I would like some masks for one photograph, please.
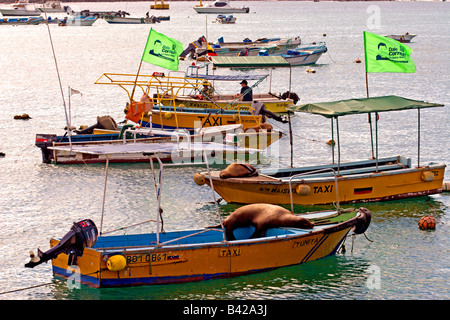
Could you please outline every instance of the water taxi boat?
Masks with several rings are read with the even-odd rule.
[[[360,234],[365,232],[370,225],[371,213],[365,208],[344,210],[340,208],[336,210],[303,214],[302,217],[314,223],[314,228],[282,227],[268,228],[264,234],[253,237],[253,227],[248,224],[233,230],[234,239],[228,239],[219,209],[216,203],[219,226],[202,228],[191,230],[165,231],[161,201],[161,184],[164,165],[157,156],[157,149],[147,156],[156,157],[160,164],[159,174],[152,165],[157,205],[155,219],[109,231],[103,231],[103,211],[100,220],[99,229],[91,218],[74,223],[70,231],[61,238],[51,238],[50,249],[44,252],[38,249],[38,255],[30,254],[31,260],[24,267],[33,268],[44,262],[51,260],[53,275],[73,279],[94,288],[119,287],[189,282],[232,277],[267,271],[281,267],[305,263],[335,254],[341,246],[349,233]],[[155,223],[155,232],[142,234],[110,235],[112,233],[150,222]],[[105,193],[107,184],[108,166],[106,162]]]
[[[153,99],[153,110],[158,110],[160,106],[169,106],[173,108],[173,112],[176,122],[184,113],[178,113],[176,109],[180,107],[193,108],[197,108],[216,109],[218,114],[223,110],[228,110],[233,113],[238,114],[244,110],[252,110],[252,104],[256,101],[264,104],[264,108],[271,113],[286,113],[286,108],[294,104],[294,100],[290,98],[283,98],[275,94],[270,93],[266,94],[253,94],[253,101],[241,101],[235,95],[219,92],[220,83],[234,81],[256,81],[250,86],[251,90],[268,77],[268,74],[260,75],[213,75],[193,73],[186,73],[181,76],[166,75],[159,73],[154,73],[151,75],[137,75],[127,74],[105,73],[96,80],[94,84],[111,85],[117,85],[126,91],[131,102],[130,106],[133,107],[132,97],[135,87],[141,88],[142,92]],[[202,91],[206,85],[213,89],[212,95],[205,95]],[[255,126],[255,120],[246,123],[242,122],[244,129],[247,124],[251,126]],[[256,124],[261,121],[257,119]],[[247,114],[249,118],[253,116]],[[161,109],[160,112],[166,111]],[[152,119],[155,121],[156,117]]]
[[[215,154],[212,158],[216,164],[230,163],[239,159],[243,161],[253,160],[258,161],[260,152],[282,137],[282,133],[278,131],[269,132],[243,131],[241,125],[230,125],[226,126],[210,127],[203,128],[192,134],[186,131],[173,131],[124,126],[122,132],[98,129],[96,133],[88,135],[57,136],[53,134],[36,134],[36,145],[41,149],[43,162],[57,164],[82,164],[105,163],[107,158],[105,154],[99,155],[91,151],[104,148],[108,153],[111,149],[121,150],[109,156],[109,162],[122,163],[130,163],[147,162],[148,158],[145,154],[149,149],[164,145],[166,149],[164,153],[158,154],[162,161],[167,163],[180,162],[196,164],[197,159],[203,155],[197,150],[191,153],[185,150],[194,147],[198,149],[204,148]]]
[[[249,13],[249,8],[244,6],[240,8],[230,6],[229,0],[218,0],[216,1],[212,4],[204,5],[202,4],[202,0],[200,0],[200,4],[195,6],[194,5],[194,9],[197,13],[202,14],[219,14],[242,13]]]
[[[334,202],[337,196],[341,203],[348,203],[391,200],[435,194],[441,193],[446,165],[441,163],[420,164],[420,108],[439,107],[444,105],[408,99],[395,96],[388,96],[362,99],[355,99],[332,102],[307,104],[291,107],[292,111],[318,114],[336,121],[338,160],[336,164],[334,155],[336,146],[332,146],[332,164],[294,168],[260,169],[259,175],[250,177],[237,177],[221,179],[217,170],[210,173],[202,172],[204,179],[196,180],[210,185],[225,201],[245,204],[263,202],[275,204],[289,204],[292,198],[294,203],[300,205],[329,204]],[[376,113],[408,109],[417,109],[419,113],[419,137],[417,166],[412,166],[410,158],[399,156],[383,158],[378,157],[378,131],[376,119],[376,152],[372,160],[367,160],[344,163],[340,162],[340,151],[338,117],[351,114]],[[332,175],[337,172],[337,179]],[[334,142],[334,134],[332,130],[332,139]]]

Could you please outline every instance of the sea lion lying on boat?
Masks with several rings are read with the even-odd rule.
[[[247,132],[253,130],[256,132],[258,132],[262,130],[269,131],[270,131],[274,128],[273,127],[271,124],[267,123],[262,123],[257,126],[245,128],[244,132]]]
[[[314,227],[314,223],[310,222],[308,219],[295,215],[290,211],[280,206],[269,204],[258,203],[243,206],[235,210],[223,223],[226,230],[227,241],[236,240],[233,232],[236,228],[245,227],[252,225],[256,229],[250,238],[256,238],[264,236],[267,229],[279,227],[290,227],[310,229]]]
[[[257,176],[258,174],[257,170],[252,166],[248,164],[235,163],[231,163],[225,170],[220,171],[219,177],[222,179],[236,177]]]

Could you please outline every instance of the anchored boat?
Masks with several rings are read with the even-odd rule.
[[[227,231],[223,224],[217,204],[216,205],[220,226],[202,228],[193,230],[163,231],[163,224],[161,202],[161,187],[163,164],[157,156],[159,150],[154,150],[148,154],[150,164],[155,156],[161,165],[159,175],[151,165],[154,180],[157,198],[156,219],[144,222],[154,222],[157,230],[153,233],[118,235],[108,234],[143,224],[140,223],[103,233],[103,212],[99,230],[91,218],[74,223],[70,231],[63,238],[51,238],[50,243],[51,248],[46,253],[38,249],[38,255],[30,254],[31,260],[24,266],[32,268],[42,263],[51,260],[54,275],[73,279],[73,270],[77,271],[75,278],[84,284],[94,287],[118,287],[189,282],[231,277],[266,271],[286,266],[304,263],[335,254],[351,231],[356,234],[364,233],[370,224],[371,214],[366,208],[329,211],[303,214],[301,219],[314,223],[313,228],[285,227],[270,227],[262,234],[255,236],[251,225],[235,228],[232,232],[232,239],[227,239]]]
[[[241,13],[249,13],[249,8],[244,6],[240,8],[230,6],[229,0],[218,0],[216,1],[212,4],[204,5],[202,4],[202,0],[200,0],[200,5],[198,5],[194,6],[194,9],[197,13],[202,14],[218,14]]]
[[[37,10],[34,4],[30,4],[27,0],[19,0],[4,7],[0,8],[0,13],[4,16],[39,16],[41,15],[41,11]]]
[[[266,94],[253,94],[253,101],[242,101],[234,95],[220,92],[220,83],[234,81],[256,81],[250,87],[251,90],[268,77],[268,74],[260,75],[214,75],[191,73],[186,74],[182,76],[175,76],[156,73],[149,75],[138,75],[109,73],[105,73],[94,83],[105,85],[117,85],[126,91],[130,99],[133,92],[127,89],[136,87],[140,88],[142,92],[153,99],[152,104],[158,106],[153,108],[153,110],[158,110],[160,106],[168,106],[172,107],[172,113],[176,122],[184,113],[178,113],[176,109],[180,107],[193,108],[197,108],[216,109],[219,115],[223,109],[239,115],[242,110],[252,110],[252,104],[256,101],[264,104],[264,108],[271,113],[281,113],[286,112],[286,108],[294,104],[294,100],[288,97],[284,98],[270,93]],[[248,123],[251,126],[257,125],[260,120],[250,120],[247,124],[243,121],[244,129]],[[205,92],[205,85],[213,92]],[[243,116],[254,117],[257,115],[250,115],[242,113]],[[161,108],[160,112],[166,111]],[[130,106],[133,107],[133,101]],[[223,122],[222,125],[227,123]]]
[[[25,17],[23,18],[6,18],[0,19],[0,25],[37,25],[44,21],[42,17]]]
[[[416,37],[418,35],[413,34],[405,33],[407,34],[397,35],[388,35],[385,37],[391,38],[398,41],[403,43],[407,43],[411,42],[412,38]]]
[[[277,204],[289,204],[292,198],[294,204],[304,205],[323,204],[333,203],[337,197],[341,203],[348,203],[391,200],[435,194],[441,193],[446,165],[441,163],[420,164],[420,109],[431,107],[442,107],[442,104],[430,103],[392,96],[356,99],[322,103],[306,104],[290,108],[292,111],[318,114],[336,121],[338,160],[336,164],[333,145],[333,157],[331,165],[324,165],[293,168],[261,169],[257,176],[243,177],[220,178],[220,172],[202,173],[204,179],[198,180],[211,186],[226,202],[244,203],[248,204],[262,202]],[[400,156],[382,158],[378,158],[378,138],[376,126],[376,152],[373,159],[369,160],[341,163],[340,158],[340,151],[338,117],[351,114],[376,113],[407,109],[417,109],[419,113],[419,136],[418,161],[416,166],[411,165],[411,159]],[[334,142],[334,132],[331,138]]]
[[[257,161],[259,153],[281,137],[281,133],[277,131],[271,132],[243,132],[241,125],[229,125],[225,126],[204,128],[191,135],[188,131],[177,131],[159,130],[148,128],[138,128],[134,126],[124,126],[123,130],[119,133],[106,130],[100,130],[101,134],[81,135],[59,137],[55,135],[37,134],[36,139],[36,145],[42,150],[42,158],[44,163],[64,164],[86,164],[110,162],[121,163],[149,162],[146,154],[156,148],[164,146],[164,152],[159,153],[160,160],[167,163],[175,163],[179,162],[197,164],[197,160],[202,157],[201,150],[207,150],[214,155],[210,158],[217,164],[225,164],[238,160],[245,161],[251,159]]]
[[[315,64],[320,57],[321,57],[323,53],[327,52],[327,48],[325,42],[321,42],[316,44],[303,45],[296,48],[288,50],[286,54],[282,54],[282,57],[288,61],[291,66],[299,66],[304,65]]]

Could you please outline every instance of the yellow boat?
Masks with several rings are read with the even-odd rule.
[[[215,107],[223,109],[228,109],[232,106],[241,110],[252,110],[252,101],[232,101],[235,99],[233,95],[221,95],[213,96],[211,101],[201,99],[196,96],[178,96],[174,98],[169,95],[165,95],[162,100],[163,105],[170,106],[174,106],[178,107],[183,106],[189,108],[213,108]],[[253,94],[253,101],[264,103],[266,109],[271,112],[276,113],[286,113],[287,108],[293,105],[293,101],[290,99],[285,100],[275,97],[270,94]]]
[[[366,208],[307,213],[302,216],[315,224],[311,230],[294,227],[278,227],[268,228],[264,235],[252,236],[254,227],[248,225],[235,229],[233,235],[236,239],[229,239],[221,221],[221,227],[208,227],[203,229],[161,232],[162,220],[162,210],[160,206],[161,176],[152,171],[154,177],[159,176],[159,181],[155,182],[158,204],[156,216],[156,232],[143,234],[107,235],[102,230],[102,223],[99,231],[92,219],[87,219],[74,223],[70,231],[63,238],[51,238],[50,243],[51,248],[46,253],[39,250],[37,255],[31,254],[31,261],[24,266],[32,268],[51,259],[53,274],[74,280],[93,287],[115,287],[162,284],[198,281],[219,278],[225,278],[266,271],[281,267],[304,263],[335,254],[342,244],[350,231],[356,234],[364,233],[370,225],[371,213]]]
[[[294,105],[294,98],[270,93],[266,94],[253,94],[253,101],[241,101],[233,95],[221,93],[216,86],[216,82],[223,81],[240,81],[244,80],[249,81],[254,80],[255,82],[250,88],[255,87],[269,76],[268,74],[264,75],[235,75],[231,76],[221,75],[204,75],[192,72],[190,67],[187,73],[182,76],[165,75],[165,74],[156,72],[151,75],[141,75],[109,73],[102,74],[95,82],[95,84],[110,85],[117,85],[126,91],[130,102],[133,103],[133,99],[136,88],[140,88],[143,94],[152,98],[153,109],[159,109],[153,106],[164,106],[193,108],[210,109],[216,109],[219,113],[225,110],[236,113],[244,111],[252,111],[252,103],[255,102],[263,103],[266,110],[272,113],[287,113],[286,108]],[[214,90],[211,95],[201,94],[205,84]],[[132,90],[128,90],[131,86]]]
[[[439,163],[420,164],[420,147],[417,166],[412,166],[411,159],[399,156],[378,159],[378,139],[376,139],[376,157],[372,160],[341,163],[338,151],[338,164],[334,160],[334,145],[333,149],[333,164],[307,167],[276,169],[263,169],[259,171],[259,175],[250,177],[236,177],[221,179],[217,170],[209,174],[205,172],[197,174],[194,180],[199,184],[209,184],[225,201],[245,204],[262,202],[276,204],[288,204],[292,198],[294,204],[304,205],[325,204],[333,203],[337,199],[342,203],[392,200],[441,193],[444,179],[445,164]],[[437,107],[444,105],[424,102],[393,96],[371,98],[347,100],[335,102],[311,104],[295,107],[292,111],[305,112],[322,115],[335,119],[338,128],[338,117],[349,114],[380,112],[409,109],[419,109],[419,130],[420,128],[420,108]],[[339,132],[337,128],[337,144],[339,152]]]

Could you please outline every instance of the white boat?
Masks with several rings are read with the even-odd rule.
[[[414,34],[410,34],[407,32],[406,34],[400,35],[388,35],[385,37],[391,38],[403,43],[409,43],[412,39],[413,38],[417,36]]]
[[[218,22],[224,24],[234,24],[236,21],[236,17],[235,17],[232,15],[227,16],[225,15],[218,15],[215,21],[213,22]]]
[[[291,66],[296,66],[307,65],[316,63],[323,53],[327,52],[327,48],[324,42],[321,42],[317,44],[313,44],[302,46],[296,47],[298,48],[288,50],[286,54],[282,54],[281,56],[290,63]]]
[[[4,16],[40,16],[41,12],[40,11],[36,9],[35,5],[31,4],[28,3],[28,0],[21,0],[14,3],[10,4],[5,7],[0,8],[0,13]]]
[[[22,18],[6,18],[0,19],[0,25],[36,25],[44,21],[42,17],[24,17]]]
[[[194,6],[194,10],[198,13],[201,14],[219,14],[242,13],[249,13],[249,8],[247,7],[240,7],[242,8],[233,7],[229,4],[229,0],[218,0],[216,1],[212,4],[207,5],[203,5],[201,0],[200,1],[200,5],[198,5]]]
[[[93,23],[98,19],[97,17],[89,16],[87,17],[80,17],[68,18],[66,17],[60,21],[59,26],[92,26]]]
[[[157,17],[153,16],[153,15],[149,17],[140,17],[142,18],[134,17],[121,17],[109,15],[103,17],[105,21],[111,24],[152,24],[159,23],[160,21]]]
[[[237,56],[235,55],[257,56],[261,50],[266,50],[268,54],[281,54],[286,53],[288,49],[293,49],[301,45],[301,39],[298,35],[297,37],[281,38],[263,38],[253,41],[248,38],[239,42],[227,42],[223,41],[223,37],[219,38],[214,44],[210,44],[216,55],[223,56]],[[197,55],[200,56],[204,54],[207,49],[206,47],[196,48]],[[243,50],[247,52],[243,54]]]

